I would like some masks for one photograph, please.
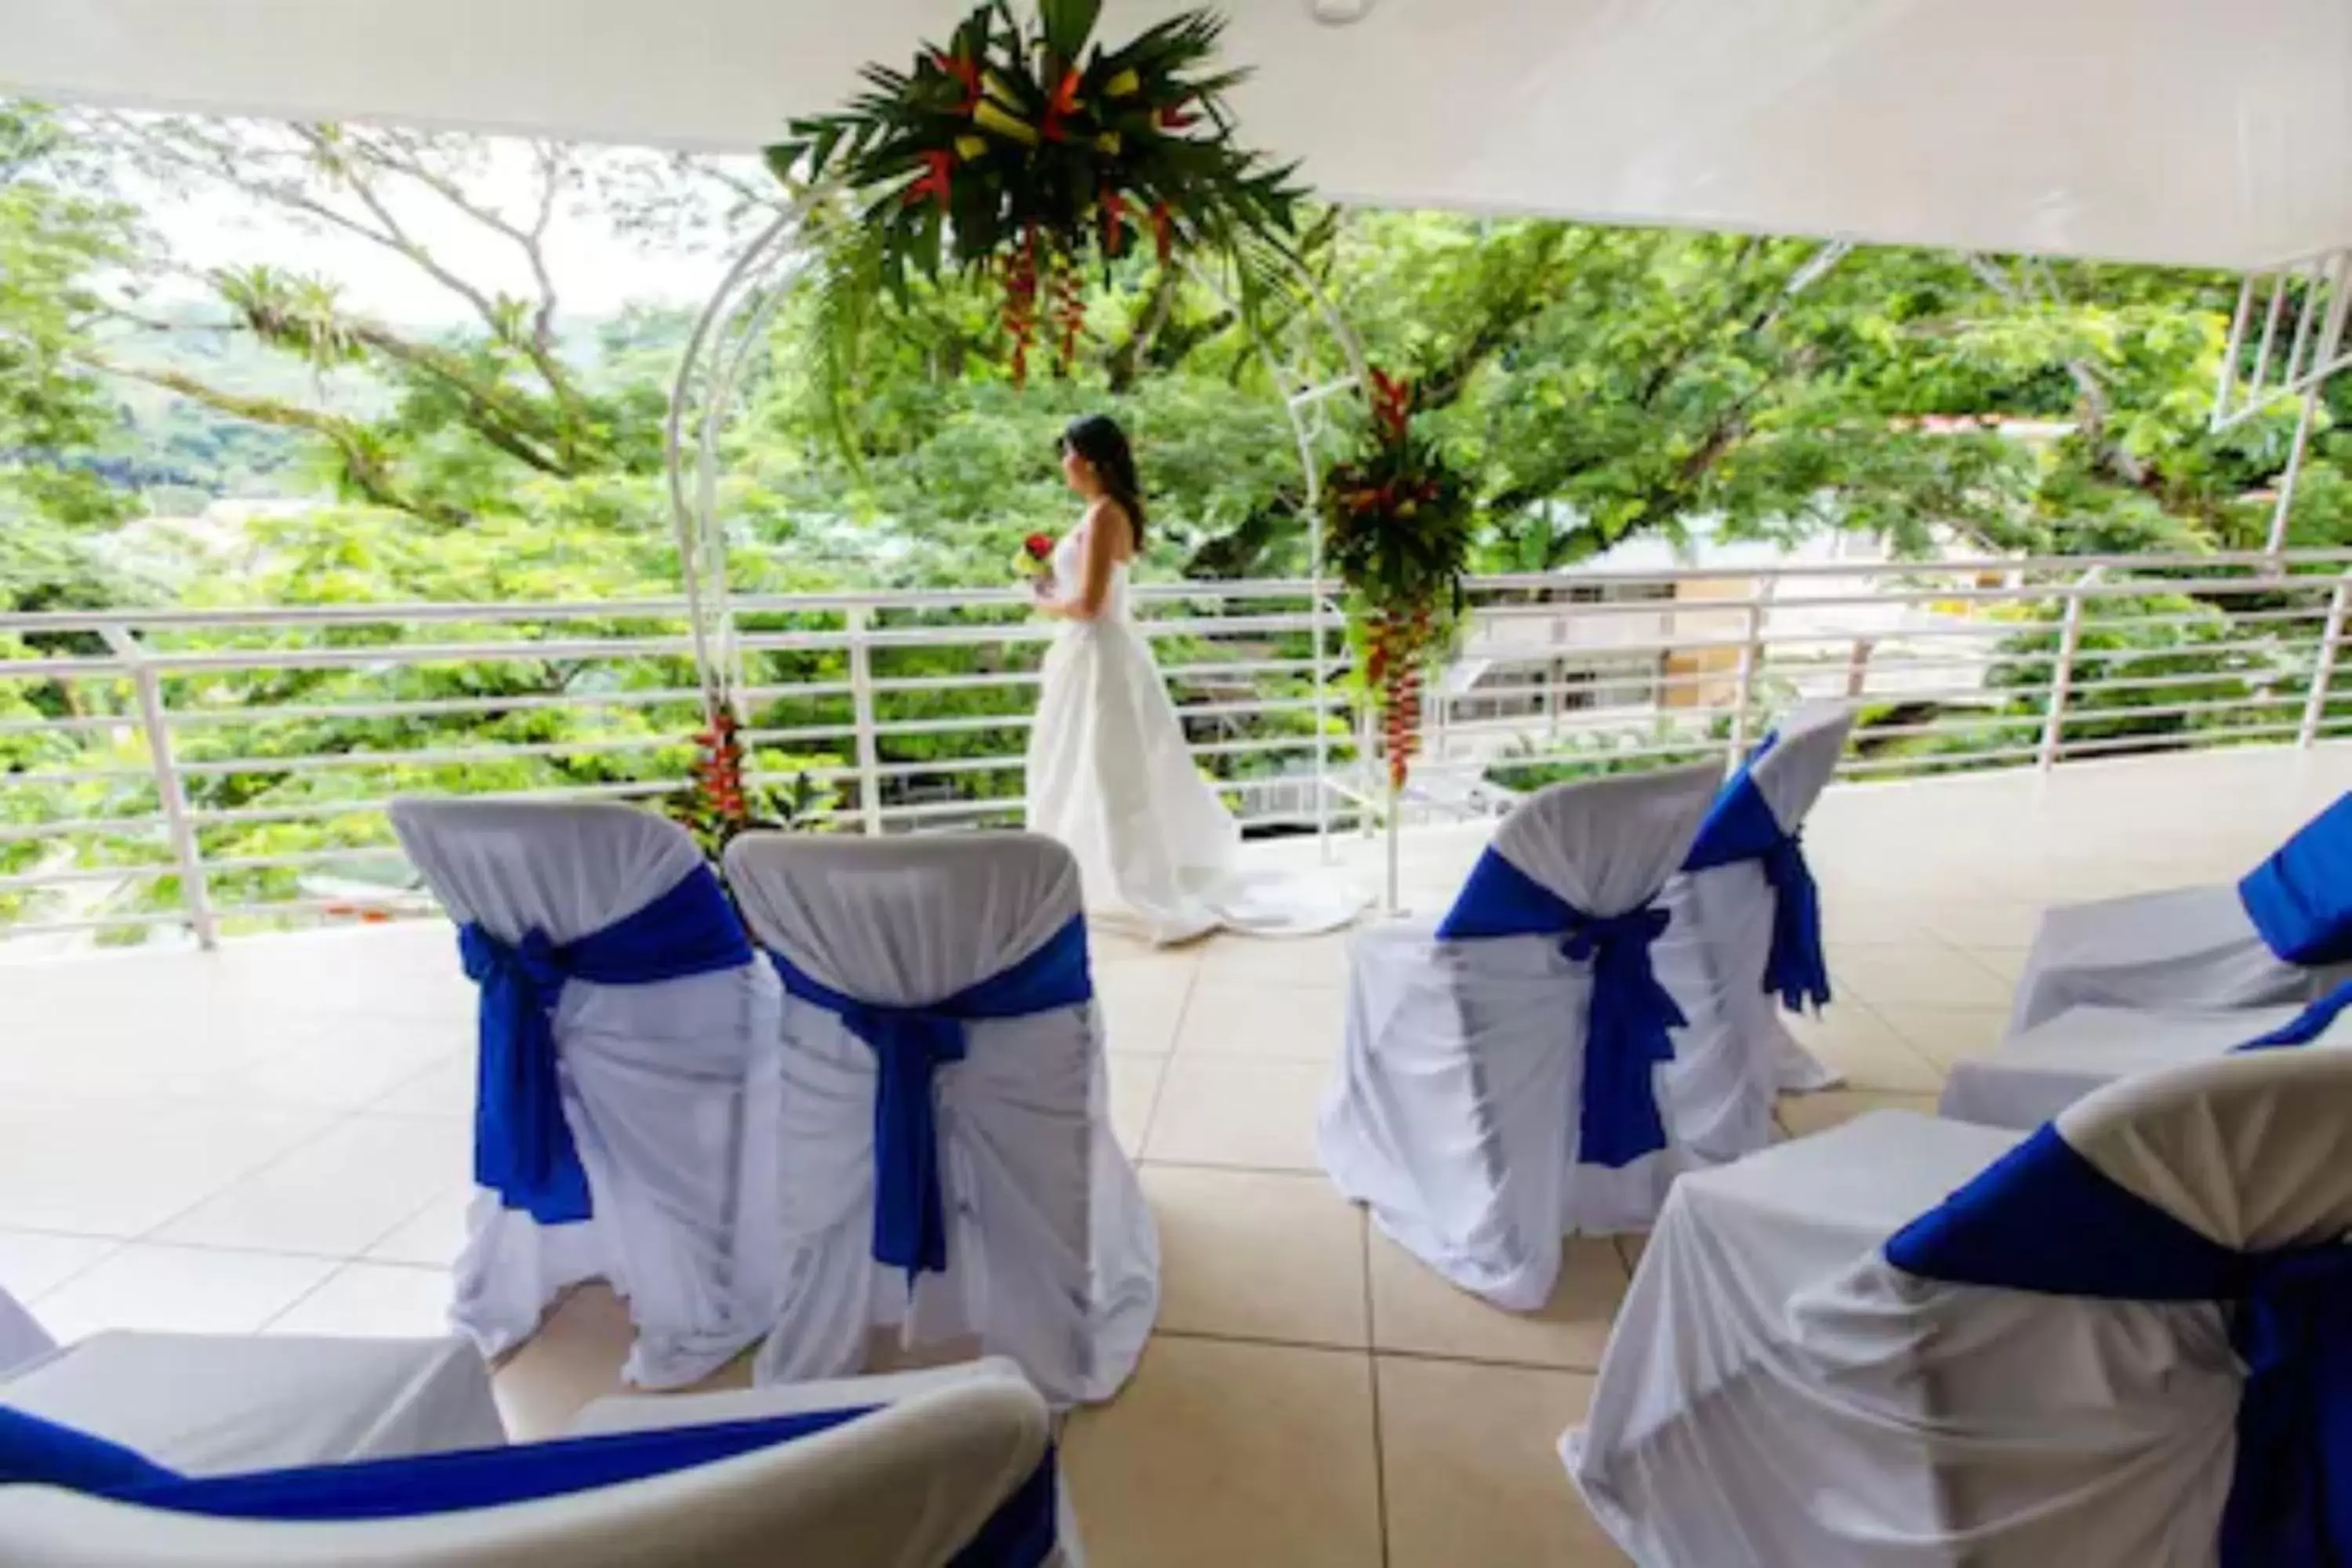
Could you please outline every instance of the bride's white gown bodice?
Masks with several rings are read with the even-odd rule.
[[[1221,927],[1265,934],[1302,934],[1345,925],[1362,905],[1355,892],[1328,879],[1238,873],[1239,828],[1188,752],[1181,723],[1147,642],[1129,614],[1128,564],[1115,565],[1102,613],[1093,621],[1063,621],[1043,663],[1039,704],[1027,755],[1028,826],[1065,843],[1078,859],[1089,916],[1158,942],[1181,942]],[[1084,527],[1063,538],[1051,559],[1057,598],[1075,598],[1082,585]]]

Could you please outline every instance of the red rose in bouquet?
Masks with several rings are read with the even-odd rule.
[[[1045,533],[1032,532],[1025,537],[1013,563],[1016,574],[1029,578],[1034,582],[1043,582],[1051,576],[1055,541]]]

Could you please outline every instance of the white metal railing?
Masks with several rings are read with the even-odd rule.
[[[0,615],[0,935],[58,945],[178,929],[197,938],[295,921],[377,918],[421,902],[383,816],[391,797],[414,791],[655,801],[682,786],[701,719],[689,608],[682,599],[597,604],[372,605]],[[2127,751],[2270,741],[2306,745],[2352,728],[2352,692],[2333,700],[2352,579],[2352,551],[2270,556],[2057,558],[1569,573],[1476,579],[1458,659],[1425,686],[1424,754],[1403,807],[1410,817],[1492,810],[1546,778],[1743,752],[1795,699],[1849,695],[1866,706],[1843,772],[1856,778],[2059,763]],[[732,597],[724,633],[741,662],[753,784],[799,797],[811,824],[876,834],[1016,821],[1038,658],[1053,630],[1031,619],[1018,590]],[[1386,804],[1375,731],[1350,705],[1337,618],[1303,581],[1170,584],[1139,591],[1139,606],[1201,759],[1242,817],[1264,832],[1367,827]]]

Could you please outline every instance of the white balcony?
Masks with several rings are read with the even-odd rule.
[[[1620,1563],[1577,1508],[1550,1446],[1579,1413],[1639,1239],[1578,1243],[1552,1303],[1532,1318],[1499,1313],[1454,1291],[1374,1234],[1315,1171],[1310,1131],[1344,1014],[1344,942],[1217,940],[1169,953],[1097,942],[1117,1121],[1157,1209],[1166,1249],[1165,1309],[1138,1378],[1113,1405],[1077,1415],[1066,1439],[1070,1474],[1094,1560],[1124,1568],[1181,1563],[1322,1564],[1443,1565]],[[473,1003],[445,924],[425,921],[226,942],[218,952],[141,950],[0,965],[0,1279],[62,1337],[113,1326],[337,1334],[436,1331],[467,1200]],[[2234,877],[2352,782],[2352,744],[2218,751],[1832,789],[1807,835],[1823,891],[1837,1002],[1806,1037],[1849,1078],[1848,1089],[1782,1102],[1783,1125],[1802,1133],[1879,1103],[1929,1107],[1949,1063],[1993,1044],[2037,909],[2047,902]],[[608,1294],[579,1293],[498,1376],[517,1434],[546,1432],[617,1378],[624,1326]],[[1448,896],[1486,835],[1480,823],[1408,832],[1401,868],[1408,900],[1426,910]],[[1379,868],[1378,843],[1343,834],[1334,847],[1368,882]],[[1312,838],[1254,847],[1269,861],[1314,856]]]

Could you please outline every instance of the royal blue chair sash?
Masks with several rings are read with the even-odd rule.
[[[773,952],[770,955],[789,994],[835,1015],[875,1052],[877,1067],[874,1130],[876,1194],[872,1255],[877,1261],[908,1271],[909,1284],[920,1271],[943,1272],[947,1266],[947,1226],[940,1174],[933,1077],[940,1065],[964,1059],[968,1047],[965,1026],[971,1021],[1019,1017],[1086,1004],[1093,997],[1084,917],[1074,917],[1036,951],[1006,970],[948,998],[910,1007],[873,1004],[835,992]]]
[[[187,1478],[100,1438],[0,1406],[0,1485],[16,1482],[55,1486],[145,1508],[243,1521],[347,1522],[428,1516],[555,1498],[674,1473],[812,1436],[873,1413],[873,1405],[736,1422],[554,1440],[544,1443],[199,1479]],[[1040,1465],[953,1560],[954,1568],[1037,1568],[1054,1552],[1057,1540],[1057,1460],[1051,1447]]]
[[[1654,1069],[1674,1058],[1670,1029],[1685,1026],[1687,1020],[1654,974],[1650,948],[1669,924],[1667,913],[1646,903],[1619,915],[1597,917],[1580,911],[1491,848],[1483,854],[1436,933],[1441,940],[1464,941],[1530,934],[1560,936],[1565,955],[1591,964],[1592,975],[1580,1100],[1579,1162],[1618,1169],[1667,1146],[1665,1130],[1656,1099]]]
[[[562,1107],[553,1031],[554,1013],[567,980],[613,985],[643,984],[741,967],[754,959],[748,939],[719,881],[707,867],[698,867],[672,889],[618,922],[561,947],[535,930],[509,947],[473,922],[461,927],[458,937],[465,972],[480,987],[475,1180],[499,1194],[504,1205],[550,1225],[586,1220],[593,1212],[586,1177]]]
[[[1778,733],[1768,735],[1718,794],[1701,826],[1683,868],[1694,873],[1749,860],[1759,861],[1774,895],[1771,939],[1763,981],[1766,992],[1777,994],[1789,1011],[1818,1010],[1832,999],[1823,945],[1820,894],[1801,848],[1801,831],[1783,829],[1753,777],[1753,767],[1778,742]]]
[[[2325,1033],[2352,1001],[2352,981],[2347,981],[2305,1007],[2294,1020],[2269,1033],[2234,1048],[2241,1051],[2307,1044]]]
[[[2251,921],[2270,949],[2284,962],[2305,966],[2327,965],[2352,959],[2352,794],[2347,794],[2303,828],[2239,884],[2239,895]]]
[[[2352,1561],[2352,1247],[2336,1244],[2245,1254],[2220,1246],[2108,1179],[2047,1124],[1938,1207],[1898,1232],[1885,1249],[1889,1263],[1916,1278],[2119,1301],[2220,1301],[2231,1310],[2231,1341],[2248,1370],[2237,1421],[2236,1462],[2219,1540],[2221,1568],[2338,1568]]]

